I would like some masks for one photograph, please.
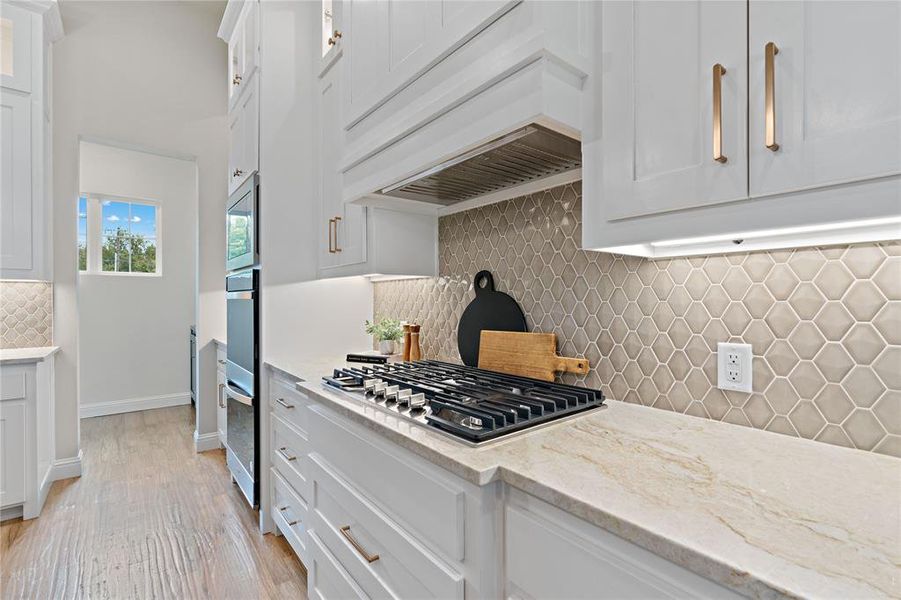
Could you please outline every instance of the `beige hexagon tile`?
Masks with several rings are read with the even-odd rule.
[[[519,300],[531,328],[558,333],[559,350],[588,357],[593,369],[586,377],[564,376],[563,381],[602,389],[609,398],[901,457],[901,242],[658,260],[581,251],[581,184],[573,184],[439,219],[439,278],[374,283],[374,312],[421,323],[424,356],[459,362],[456,346],[456,323],[473,295],[471,278],[478,269],[493,271],[497,287]],[[716,344],[722,341],[751,343],[754,354],[753,394],[725,393],[715,388]],[[0,322],[0,335],[17,337],[24,318],[14,323]]]
[[[4,280],[0,280],[0,348],[17,348],[47,346],[52,344],[52,284],[47,282]]]

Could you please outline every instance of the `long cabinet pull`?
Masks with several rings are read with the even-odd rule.
[[[293,456],[287,453],[287,447],[282,447],[277,450],[280,455],[288,461],[293,461],[297,459],[297,456]]]
[[[334,237],[335,241],[334,248],[334,252],[338,253],[342,251],[338,244],[338,224],[342,219],[339,215],[334,218],[334,227],[335,233]]]
[[[223,389],[225,388],[225,384],[220,383],[218,386],[219,393],[218,394],[218,404],[220,408],[226,408],[223,397]]]
[[[726,73],[726,69],[718,63],[713,66],[712,73],[712,114],[713,122],[712,127],[713,145],[713,159],[718,162],[723,163],[727,162],[727,157],[723,154],[722,141],[722,76]]]
[[[340,531],[343,536],[366,561],[370,563],[379,560],[379,554],[368,554],[356,539],[350,534],[350,525],[347,525],[340,528]]]
[[[768,42],[765,47],[765,143],[767,148],[775,152],[779,149],[779,145],[776,141],[776,118],[775,95],[775,56],[779,51],[774,42]]]
[[[335,226],[335,221],[332,217],[328,222],[329,247],[328,248],[329,253],[334,253],[336,252],[334,248],[335,243],[334,239],[336,232],[337,227],[332,228]]]
[[[293,409],[295,405],[287,403],[283,398],[279,398],[275,401],[282,406],[287,409]]]

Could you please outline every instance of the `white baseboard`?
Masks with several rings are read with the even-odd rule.
[[[4,521],[17,518],[23,517],[23,505],[16,505],[11,507],[3,508],[0,512],[0,521]]]
[[[80,449],[77,456],[62,459],[58,459],[54,461],[47,478],[50,482],[68,478],[79,477],[82,475],[82,461],[83,453]]]
[[[195,429],[194,437],[195,452],[203,452],[220,448],[221,448],[218,430],[212,433],[200,434]]]
[[[80,418],[86,418],[153,409],[182,405],[190,403],[190,392],[178,393],[123,400],[81,404],[80,410]]]

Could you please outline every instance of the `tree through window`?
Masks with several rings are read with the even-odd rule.
[[[158,255],[159,241],[158,221],[159,209],[157,205],[146,202],[118,200],[88,195],[79,199],[79,219],[78,230],[79,252],[79,269],[88,272],[153,274],[160,272]]]

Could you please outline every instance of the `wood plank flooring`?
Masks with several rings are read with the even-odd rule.
[[[0,524],[0,599],[89,598],[93,599],[156,598],[203,599],[306,598],[306,572],[283,537],[259,534],[257,513],[250,510],[236,486],[231,483],[222,450],[195,454],[192,437],[194,416],[190,405],[82,420],[83,477],[55,482],[40,517],[31,521],[13,520]]]

